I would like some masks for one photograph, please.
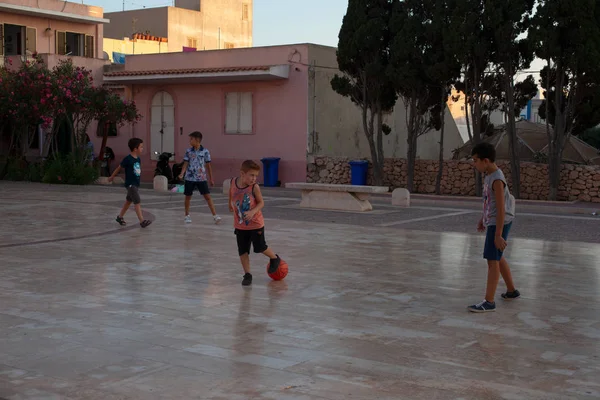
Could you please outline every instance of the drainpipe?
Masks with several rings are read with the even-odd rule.
[[[312,142],[312,151],[313,155],[316,151],[317,136],[317,124],[316,101],[317,96],[316,93],[316,60],[313,60],[312,65],[309,69],[310,75],[312,77],[313,85],[313,108],[312,113],[313,111]]]

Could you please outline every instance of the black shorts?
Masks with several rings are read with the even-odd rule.
[[[184,186],[184,195],[187,196],[192,196],[194,191],[197,189],[200,193],[201,195],[205,195],[210,194],[209,186],[208,185],[207,181],[199,181],[201,182],[193,181],[185,181]]]
[[[240,256],[250,253],[251,244],[255,253],[262,253],[268,249],[265,238],[264,227],[263,228],[252,230],[245,230],[235,229],[235,232],[237,240],[238,252]]]
[[[127,187],[127,192],[126,201],[131,202],[134,204],[139,204],[141,201],[139,193],[138,187],[133,185]]]

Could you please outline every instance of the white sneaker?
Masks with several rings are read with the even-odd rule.
[[[192,222],[191,216],[189,215],[188,214],[185,218],[185,223],[189,223],[188,224]]]
[[[214,219],[215,224],[221,224],[219,223],[223,220],[222,219],[220,216],[216,215],[215,214]]]

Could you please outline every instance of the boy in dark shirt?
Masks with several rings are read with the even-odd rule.
[[[125,186],[127,190],[126,202],[116,220],[122,226],[126,225],[124,218],[125,213],[133,202],[136,213],[140,222],[140,226],[144,228],[151,224],[151,220],[144,220],[141,208],[139,190],[141,170],[141,161],[139,156],[143,151],[143,140],[139,138],[133,138],[128,141],[128,146],[131,152],[128,156],[124,158],[120,165],[109,178],[109,182],[113,181],[115,176],[123,169],[125,170]]]

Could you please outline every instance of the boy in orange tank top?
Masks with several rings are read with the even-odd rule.
[[[251,244],[255,253],[262,253],[270,258],[269,273],[275,272],[279,266],[281,260],[266,244],[264,229],[264,219],[261,211],[265,205],[257,180],[260,170],[260,166],[252,160],[246,160],[242,164],[239,178],[232,178],[229,193],[229,209],[234,215],[234,224],[237,241],[238,251],[245,274],[242,283],[244,287],[252,284],[252,276],[250,272],[250,260],[249,256]]]

